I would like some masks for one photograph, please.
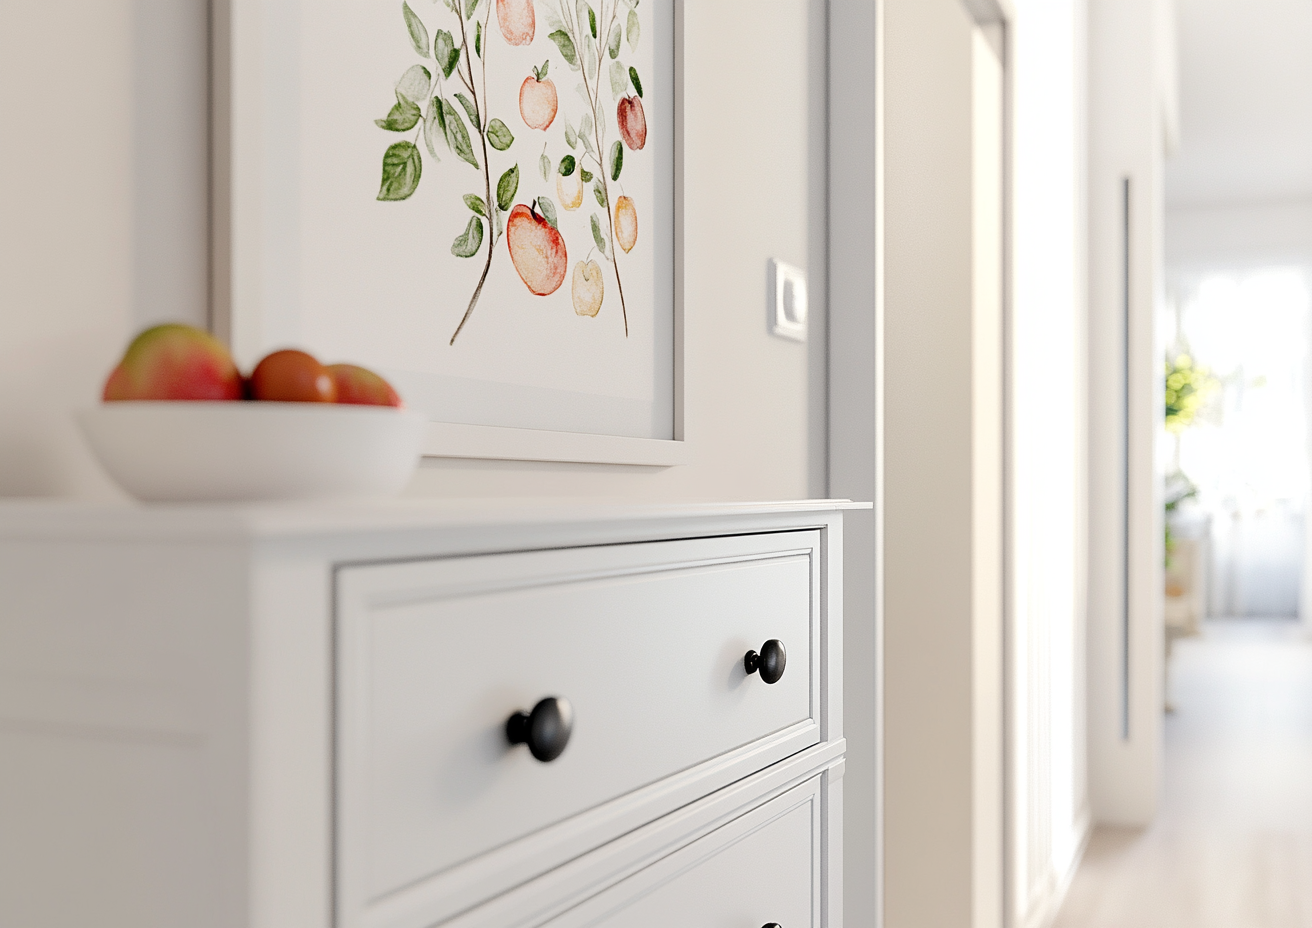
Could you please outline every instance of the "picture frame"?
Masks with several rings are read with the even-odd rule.
[[[219,0],[214,7],[212,115],[212,297],[214,329],[245,367],[276,347],[304,347],[328,360],[364,363],[394,380],[409,403],[432,417],[423,452],[435,457],[669,466],[689,460],[683,433],[683,328],[681,282],[681,1],[640,0],[645,26],[628,37],[620,27],[572,64],[542,36],[565,16],[575,29],[586,29],[561,3],[592,11],[582,0],[520,0],[540,22],[527,50],[546,60],[531,73],[559,84],[560,119],[541,133],[529,117],[489,120],[473,68],[490,69],[501,0],[374,0],[310,5],[306,0]],[[600,268],[610,303],[586,299],[557,273],[545,287],[519,269],[512,216],[493,177],[493,151],[426,134],[431,121],[397,118],[406,80],[420,73],[439,115],[459,97],[464,131],[495,148],[513,134],[521,144],[513,175],[524,178],[540,161],[536,200],[524,192],[515,209],[560,231],[559,239],[589,256],[568,266]],[[476,265],[446,256],[450,228],[469,220],[471,231],[449,246],[461,258],[478,237],[484,278],[466,309],[463,294],[440,303],[446,326],[457,309],[465,316],[449,344],[434,337],[439,323],[396,296],[461,279]],[[379,157],[402,148],[429,173],[399,193],[414,200],[395,207],[397,176],[383,159],[383,187],[357,169],[369,144]],[[593,168],[596,203],[568,215],[553,207],[550,180],[559,182],[574,159]],[[624,102],[613,117],[599,107],[606,72],[614,98],[648,107],[651,144],[620,127]],[[483,169],[489,196],[465,195],[472,214],[451,212],[459,197],[445,177],[477,177],[461,160]],[[637,247],[596,221],[618,219],[622,200],[641,204]],[[403,53],[418,57],[397,84],[394,110],[372,104],[391,94],[398,67],[379,50],[392,38]],[[588,99],[579,76],[592,63],[596,124],[587,140],[577,101]],[[454,21],[478,30],[475,41],[449,41],[436,26]],[[631,0],[591,0],[605,13],[622,25]],[[635,267],[640,286],[630,288],[633,332],[619,275]],[[438,89],[443,79],[466,81],[461,66],[475,82],[468,95]],[[367,53],[343,55],[342,41],[366,34]],[[306,64],[324,58],[351,62],[324,74]],[[504,23],[496,53],[517,54]],[[631,52],[633,80],[615,83]],[[591,326],[599,314],[608,326],[609,343]],[[592,240],[576,231],[591,211]],[[555,284],[549,301],[529,298]],[[342,146],[320,143],[349,134]],[[404,251],[423,237],[422,251]]]

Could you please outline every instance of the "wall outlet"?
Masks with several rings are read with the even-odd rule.
[[[806,341],[808,308],[806,274],[801,269],[771,258],[770,263],[770,321],[772,334],[802,342]]]

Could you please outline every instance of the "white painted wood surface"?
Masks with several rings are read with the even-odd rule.
[[[94,923],[105,928],[394,926],[541,924],[820,772],[822,821],[820,897],[830,925],[841,925],[842,757],[841,511],[851,504],[825,502],[751,506],[575,507],[523,504],[309,507],[101,507],[42,503],[0,504],[0,924],[39,927]],[[789,705],[787,712],[743,701],[751,718],[739,728],[720,720],[696,736],[692,767],[646,766],[656,780],[613,798],[602,789],[590,807],[449,869],[438,897],[396,894],[374,904],[366,921],[334,910],[334,572],[351,565],[508,553],[460,562],[504,563],[538,548],[595,572],[608,556],[626,556],[657,540],[697,546],[696,558],[724,561],[771,553],[755,567],[686,568],[689,574],[749,578],[778,574],[790,588],[795,564],[806,563],[811,666],[791,648],[789,672],[770,689]],[[765,637],[763,625],[703,627],[700,637],[717,659],[728,654],[727,634]],[[523,575],[511,571],[483,581],[522,589],[499,596],[525,596]],[[626,589],[612,578],[576,581],[576,588]],[[787,689],[790,678],[805,681],[803,697]],[[637,685],[651,698],[662,697],[648,680]],[[577,802],[556,807],[561,816],[579,810]],[[489,681],[498,667],[482,658]]]
[[[762,925],[775,923],[792,928],[820,925],[819,894],[821,829],[820,785],[818,777],[761,806],[550,922],[550,928],[582,928],[601,925],[610,928],[658,928],[693,923],[707,925]]]

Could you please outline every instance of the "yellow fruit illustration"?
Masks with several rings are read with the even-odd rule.
[[[577,315],[592,317],[597,316],[604,298],[604,285],[601,268],[595,261],[583,261],[577,263],[573,272],[572,289],[573,306]]]
[[[615,215],[615,236],[622,249],[627,253],[631,251],[636,243],[638,235],[638,220],[635,206],[633,200],[626,196],[620,196],[616,202]]]
[[[557,174],[557,189],[558,197],[564,209],[569,210],[577,209],[581,205],[583,196],[583,186],[579,170],[567,176]]]

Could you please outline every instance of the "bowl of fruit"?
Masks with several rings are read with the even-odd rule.
[[[407,484],[419,461],[426,417],[406,408],[387,380],[364,368],[348,364],[324,365],[308,353],[291,349],[275,351],[259,362],[248,377],[243,376],[223,344],[204,331],[173,323],[147,329],[134,340],[106,382],[101,406],[77,413],[78,424],[97,458],[115,481],[134,497],[146,501],[241,501],[367,498],[397,494]]]

